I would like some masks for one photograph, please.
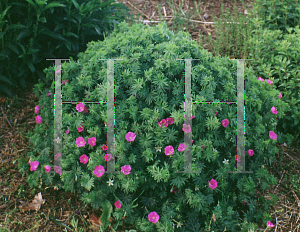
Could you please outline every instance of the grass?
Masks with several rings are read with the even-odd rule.
[[[68,193],[61,197],[59,203],[68,205],[68,209],[72,211],[68,216],[63,217],[61,208],[56,206],[44,205],[41,207],[48,208],[48,212],[29,212],[30,220],[26,217],[20,216],[20,209],[17,208],[15,199],[26,198],[26,196],[34,196],[35,189],[29,190],[22,184],[17,185],[11,184],[15,178],[19,180],[18,172],[10,172],[14,169],[12,163],[20,158],[25,157],[24,152],[14,153],[14,156],[9,156],[9,162],[2,160],[1,177],[1,187],[0,210],[3,205],[8,209],[1,214],[0,223],[0,232],[9,231],[41,231],[40,228],[42,224],[45,231],[87,231],[88,224],[86,215],[80,212],[88,210],[87,206],[71,206]],[[300,225],[298,222],[299,217],[292,211],[296,209],[299,200],[296,194],[300,195],[299,166],[299,161],[298,157],[300,150],[295,143],[291,146],[287,146],[277,145],[281,148],[277,155],[277,159],[271,167],[265,165],[266,169],[277,177],[279,183],[275,189],[266,191],[261,195],[267,195],[267,192],[276,195],[280,200],[277,205],[273,205],[274,210],[270,213],[273,217],[272,221],[278,231],[298,230]],[[244,15],[239,15],[235,7],[235,14],[230,18],[226,12],[220,20],[214,20],[216,39],[213,39],[211,32],[206,36],[199,34],[199,38],[198,42],[215,56],[239,59],[243,58],[247,59],[249,52],[253,52],[254,48],[248,43],[247,38],[257,30],[257,24],[251,24]],[[170,29],[176,32],[185,28],[186,31],[193,30],[198,23],[205,25],[210,24],[203,21],[202,14],[200,8],[201,2],[197,5],[194,1],[195,8],[183,13],[183,3],[181,2],[178,10],[173,2],[167,2],[172,12],[172,16],[162,16],[160,3],[158,6],[159,11],[159,21],[164,20],[168,25],[172,23]],[[11,113],[9,117],[5,119],[5,113],[3,110],[1,115],[2,119],[1,123],[9,128],[17,125],[14,123],[15,114]],[[4,153],[7,153],[8,145],[11,145],[14,151],[20,150],[19,145],[11,144],[9,139],[5,139],[0,136],[0,144],[6,145]],[[28,140],[23,136],[26,132],[26,126],[21,129],[16,130],[25,145]],[[260,225],[260,231],[266,230],[266,225]],[[28,124],[31,119],[26,119],[24,112],[22,116]],[[158,21],[154,20],[149,26],[155,26]],[[141,20],[142,12],[135,15]],[[14,104],[12,99],[9,104],[12,108]],[[34,124],[28,125],[27,129],[32,128]],[[32,112],[27,109],[28,115],[32,115]],[[131,24],[137,21],[127,20]],[[55,195],[51,189],[50,196]],[[27,146],[23,146],[23,150],[27,150]],[[57,219],[60,217],[64,218],[61,220]],[[251,17],[255,16],[254,11]],[[14,205],[14,209],[9,209]],[[10,123],[5,122],[9,119]],[[271,198],[270,195],[265,198]],[[76,211],[80,213],[73,213]]]

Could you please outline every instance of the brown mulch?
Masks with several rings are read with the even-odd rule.
[[[78,222],[78,227],[87,228],[92,224],[88,221],[98,223],[102,213],[102,210],[93,210],[90,206],[83,204],[77,195],[60,190],[56,190],[43,186],[42,196],[45,201],[38,211],[23,211],[18,207],[21,205],[20,201],[31,202],[39,191],[30,188],[26,181],[26,176],[23,177],[18,171],[18,158],[24,158],[29,149],[29,145],[28,140],[25,136],[27,132],[35,127],[35,120],[33,116],[34,108],[38,99],[33,95],[32,84],[27,83],[28,87],[24,90],[14,88],[13,93],[17,95],[17,99],[13,99],[0,95],[0,120],[1,124],[0,133],[0,178],[1,182],[0,189],[0,232],[2,224],[8,224],[9,231],[23,231],[27,230],[36,231],[61,231],[67,228],[67,231],[73,231],[70,221],[73,215]],[[267,199],[271,199],[270,194],[275,194],[279,199],[276,206],[272,205],[272,209],[269,213],[277,212],[272,215],[272,223],[276,226],[268,231],[296,231],[299,229],[300,205],[299,199],[300,193],[297,189],[291,188],[292,184],[291,180],[285,179],[288,173],[288,178],[292,175],[299,174],[299,168],[298,159],[300,152],[300,144],[292,144],[292,146],[277,145],[280,151],[276,155],[277,159],[273,162],[272,166],[265,165],[266,169],[277,178],[279,184],[273,188],[263,192],[256,191],[256,195],[263,195]],[[166,1],[131,1],[123,3],[133,10],[132,14],[136,15],[143,12],[143,20],[149,20],[152,15],[157,16],[158,4],[162,6],[162,15],[165,15],[163,7],[165,7],[167,17],[173,14]],[[209,0],[200,5],[203,19],[194,19],[192,20],[201,21],[212,22],[212,12],[218,19],[221,13],[221,2],[225,5],[224,9],[229,9],[232,14],[234,1],[216,1]],[[193,38],[197,41],[199,29],[206,37],[210,32],[215,39],[214,24],[204,24],[198,23],[194,29],[188,29]],[[194,7],[193,2],[188,1],[183,4],[183,12]],[[118,232],[124,231],[133,227],[124,223],[122,227]],[[264,223],[258,226],[263,230],[267,227]],[[176,9],[178,9],[178,1],[175,1]],[[204,49],[208,48],[203,41]],[[241,6],[241,2],[237,1],[237,5]],[[278,161],[281,153],[282,161]],[[240,9],[239,12],[244,12],[244,9]],[[244,2],[251,4],[248,0]],[[204,14],[209,17],[204,18]],[[55,221],[62,224],[58,225]],[[168,19],[172,20],[172,16]]]

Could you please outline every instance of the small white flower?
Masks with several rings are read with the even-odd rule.
[[[161,152],[161,148],[163,147],[155,147],[157,153],[158,151]]]
[[[229,160],[224,159],[223,163],[226,164],[228,164]]]
[[[58,136],[57,139],[52,140],[57,143],[60,143],[60,138]]]
[[[182,226],[181,222],[180,224],[179,222],[177,225],[177,228]]]
[[[107,182],[109,186],[112,185],[113,185],[114,180],[109,179],[109,181],[107,181]]]

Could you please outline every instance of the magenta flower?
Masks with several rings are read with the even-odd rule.
[[[80,125],[82,126],[77,128],[78,130],[78,132],[82,132],[84,129],[84,125]]]
[[[135,133],[131,132],[128,132],[125,137],[127,141],[132,142],[130,141],[134,141],[136,137]]]
[[[260,77],[257,79],[260,80],[263,82],[265,80]]]
[[[36,118],[36,122],[37,124],[41,124],[42,123],[42,119],[40,115],[37,115]]]
[[[239,155],[235,155],[235,161],[236,159],[238,163],[239,162],[242,160],[240,160],[240,156]]]
[[[89,157],[87,155],[83,154],[84,155],[80,156],[80,162],[85,164],[88,163]]]
[[[39,106],[36,106],[35,109],[35,114],[38,114],[40,109]]]
[[[282,98],[282,96],[280,92],[278,97],[281,98]]]
[[[105,154],[104,158],[105,158],[106,161],[110,161],[112,158],[111,154]]]
[[[67,125],[68,130],[66,130],[66,134],[69,134],[69,127]]]
[[[277,140],[277,136],[274,131],[269,131],[269,137],[274,140]]]
[[[84,147],[86,143],[86,142],[83,137],[79,137],[76,139],[76,143],[77,147]]]
[[[214,190],[217,186],[217,181],[213,179],[210,180],[212,181],[208,181],[209,183],[209,187]]]
[[[165,155],[170,156],[168,155],[173,155],[174,153],[174,149],[171,145],[166,147],[165,148]]]
[[[205,147],[205,145],[203,145],[202,144],[201,149],[204,149]]]
[[[149,221],[153,223],[157,223],[159,219],[160,218],[158,214],[154,211],[154,212],[149,213],[148,216]]]
[[[107,145],[104,144],[102,147],[102,150],[105,150],[103,151],[107,150]]]
[[[254,152],[253,150],[249,149],[248,152],[249,156],[253,156]]]
[[[61,157],[61,153],[57,153],[54,158],[56,159],[54,160],[58,160],[59,157]]]
[[[191,128],[190,125],[183,124],[183,126],[182,130],[186,133],[190,133],[191,132]]]
[[[114,204],[117,209],[121,208],[121,202],[119,200],[114,203],[116,204]]]
[[[170,123],[170,125],[174,123],[174,119],[172,118],[167,118],[166,120],[169,125]]]
[[[35,171],[39,165],[39,162],[38,161],[34,161],[30,163],[31,168],[30,169],[31,171]]]
[[[88,107],[84,106],[84,111],[82,112],[83,114],[88,113]]]
[[[104,175],[105,171],[104,167],[100,165],[99,165],[97,166],[96,166],[93,172],[97,177],[100,177]]]
[[[163,119],[159,122],[158,123],[161,128],[161,126],[162,125],[163,123],[166,128],[168,126],[168,122],[164,119]]]
[[[47,165],[44,166],[46,172],[49,173],[51,169],[51,167]]]
[[[59,174],[60,176],[62,173],[62,171],[60,167],[58,166],[54,166],[54,168],[55,172]]]
[[[267,225],[269,227],[276,227],[269,221],[268,220]]]
[[[274,82],[269,79],[267,79],[267,81],[270,85],[271,84],[273,83]]]
[[[77,111],[80,112],[84,111],[84,107],[85,107],[83,103],[77,103],[76,108]]]
[[[228,119],[224,119],[223,121],[222,119],[222,123],[223,127],[227,128],[225,127],[227,127],[229,123]]]
[[[178,149],[178,151],[184,151],[186,149],[187,145],[183,143],[180,143]]]
[[[47,97],[51,95],[51,94],[50,90],[47,95]]]
[[[173,187],[172,192],[176,193],[175,194],[179,192],[178,188],[177,187]]]
[[[123,175],[126,175],[130,174],[131,169],[130,165],[125,165],[121,167],[121,171],[125,174]]]
[[[215,112],[215,116],[214,114],[215,117],[218,113],[219,112]]]
[[[277,111],[275,107],[274,106],[271,108],[271,112],[275,114],[277,114]]]
[[[92,147],[96,145],[96,137],[91,137],[93,138],[88,138],[88,144],[92,146]]]

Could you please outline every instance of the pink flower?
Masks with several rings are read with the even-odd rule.
[[[224,119],[223,121],[222,119],[222,123],[223,127],[227,128],[225,127],[227,127],[229,123],[228,119]]]
[[[31,168],[30,169],[31,171],[35,171],[39,165],[39,162],[38,161],[34,161],[30,163]]]
[[[38,114],[40,109],[39,106],[36,106],[35,109],[35,114]]]
[[[260,77],[257,79],[260,80],[263,82],[265,80]]]
[[[135,133],[131,132],[128,132],[125,137],[127,141],[132,142],[130,141],[134,141],[136,137]]]
[[[273,83],[274,82],[269,79],[267,79],[267,81],[270,85],[271,84]]]
[[[107,145],[104,144],[102,147],[102,150],[105,150],[103,151],[107,150]]]
[[[173,187],[172,192],[176,193],[175,194],[179,192],[178,188],[177,187]]]
[[[205,147],[205,145],[203,145],[202,144],[201,149],[204,149]]]
[[[47,165],[44,166],[46,172],[49,173],[51,169],[51,167]]]
[[[182,130],[186,133],[190,133],[191,132],[191,128],[190,125],[183,124],[183,126]]]
[[[36,118],[36,122],[37,124],[41,124],[42,123],[42,119],[40,115],[37,115]]]
[[[115,204],[114,204],[117,209],[121,208],[121,204],[120,201],[116,201]]]
[[[31,163],[30,159],[27,164],[31,164]]]
[[[104,158],[105,158],[106,161],[110,161],[112,157],[110,154],[105,154]]]
[[[62,171],[60,167],[58,166],[54,166],[54,168],[55,172],[59,174],[60,176],[62,173]]]
[[[163,123],[166,128],[168,126],[168,122],[164,119],[163,119],[159,122],[158,123],[161,128],[161,126],[162,125]]]
[[[88,144],[92,146],[92,147],[96,145],[96,137],[91,137],[93,138],[88,138]]]
[[[188,118],[190,119],[188,120],[191,120],[196,117],[192,116]]]
[[[47,97],[51,95],[51,94],[50,90],[47,95]]]
[[[88,113],[88,107],[84,106],[84,111],[82,112],[83,114]]]
[[[78,132],[82,132],[84,129],[84,125],[80,125],[82,126],[77,128],[78,130]]]
[[[235,161],[236,159],[238,163],[239,162],[242,160],[240,160],[240,156],[239,155],[235,155]]]
[[[80,156],[80,162],[85,164],[88,163],[89,157],[87,155],[83,154],[84,155]]]
[[[282,96],[280,92],[278,97],[281,98],[282,98]]]
[[[219,112],[215,112],[215,116],[214,114],[215,117],[218,113]]]
[[[165,148],[165,155],[170,156],[168,155],[173,155],[174,153],[174,148],[172,146],[168,146],[166,147]]]
[[[149,213],[148,216],[149,221],[153,223],[157,223],[159,219],[160,218],[158,214],[154,211],[154,212]]]
[[[183,143],[180,143],[178,149],[178,151],[184,151],[186,149],[187,145]]]
[[[83,137],[79,137],[76,139],[76,143],[77,147],[84,147],[86,143],[86,142]]]
[[[274,140],[277,140],[277,135],[273,132],[275,131],[269,131],[269,137]]]
[[[100,165],[99,165],[97,166],[96,166],[93,172],[97,177],[100,177],[104,175],[105,171],[104,167]]]
[[[121,167],[121,171],[125,174],[123,175],[126,175],[130,174],[131,169],[130,165],[125,165]]]
[[[174,119],[172,118],[168,118],[166,119],[168,124],[170,124],[170,125],[174,123]]]
[[[61,157],[61,153],[57,153],[54,158],[56,159],[54,160],[58,160],[59,157]]]
[[[207,182],[209,182],[209,186],[211,189],[215,189],[217,186],[217,181],[213,179],[210,179],[212,180]]]
[[[69,130],[66,130],[66,134],[69,134]]]
[[[269,227],[276,227],[269,221],[268,220],[267,225]]]
[[[271,108],[271,112],[275,114],[277,114],[277,111],[275,107],[274,106]]]
[[[77,103],[76,108],[77,111],[80,112],[84,111],[84,104],[82,103]]]
[[[254,152],[253,150],[249,149],[248,152],[249,156],[253,156]]]

